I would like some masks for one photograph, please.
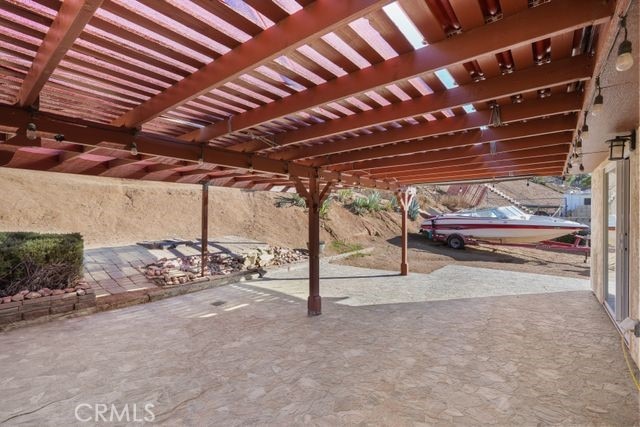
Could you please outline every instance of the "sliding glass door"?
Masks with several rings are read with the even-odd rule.
[[[614,162],[605,171],[605,213],[604,218],[606,231],[604,244],[605,252],[605,267],[604,271],[605,297],[606,304],[616,321],[622,321],[628,314],[628,267],[629,199],[629,160]]]

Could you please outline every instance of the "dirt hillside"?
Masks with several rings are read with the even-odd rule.
[[[139,241],[174,237],[192,239],[200,235],[201,188],[195,185],[146,182],[19,170],[0,168],[0,231],[79,232],[84,236],[86,247],[128,244]],[[209,236],[238,235],[273,244],[304,248],[307,240],[307,217],[303,208],[295,207],[277,208],[274,203],[278,193],[252,192],[211,186],[209,213]],[[322,238],[328,242],[334,240],[364,243],[375,240],[384,240],[399,234],[399,214],[383,212],[363,217],[355,216],[337,203],[332,203],[327,220],[323,221]]]

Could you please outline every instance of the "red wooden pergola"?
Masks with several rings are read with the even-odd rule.
[[[359,186],[397,191],[405,215],[410,196],[404,189],[413,184],[562,174],[586,106],[594,90],[591,81],[602,61],[618,22],[612,19],[630,0],[316,0],[0,0],[0,166],[66,173],[223,186],[257,190],[297,191],[307,199],[309,210],[310,274],[309,314],[320,314],[318,206],[334,187]],[[402,272],[407,274],[405,220]]]

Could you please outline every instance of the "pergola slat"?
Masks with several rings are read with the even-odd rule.
[[[567,0],[560,2],[553,2],[545,4],[491,24],[480,27],[416,51],[402,55],[326,83],[273,103],[265,107],[255,109],[233,117],[233,131],[245,129],[302,110],[314,107],[397,81],[409,78],[473,59],[479,56],[502,51],[515,46],[527,46],[533,41],[591,24],[605,22],[610,16],[611,12],[607,6],[598,0]],[[183,139],[188,140],[207,141],[225,134],[229,132],[229,123],[225,122],[216,123],[184,135]],[[536,21],[536,25],[529,24]]]
[[[349,152],[360,149],[369,148],[392,143],[474,129],[489,124],[490,120],[490,112],[485,110],[430,122],[410,126],[334,142],[328,142],[310,147],[296,150],[295,155],[275,155],[271,157],[283,160],[317,157]],[[583,99],[579,94],[569,93],[542,100],[531,101],[523,104],[511,105],[502,108],[502,119],[504,123],[509,123],[533,119],[540,117],[579,111]]]
[[[503,77],[498,77],[479,83],[475,83],[421,97],[417,99],[393,104],[344,118],[285,133],[276,137],[276,143],[281,146],[286,146],[329,136],[362,128],[378,125],[405,118],[430,113],[471,103],[482,102],[551,86],[589,79],[593,71],[593,61],[584,55],[514,73]],[[271,157],[293,159],[307,156],[314,149],[294,148],[290,151],[279,152]],[[321,152],[339,144],[327,142],[316,148]]]
[[[130,111],[116,120],[113,124],[119,126],[135,127],[151,119],[172,108],[237,78],[260,65],[302,45],[313,38],[339,27],[352,20],[364,15],[390,1],[388,0],[357,0],[350,2],[337,2],[330,8],[315,3],[283,20],[276,25],[258,34],[253,38],[227,54],[210,63],[160,94]]]
[[[330,169],[337,172],[345,172],[397,166],[408,166],[414,164],[443,161],[461,158],[473,157],[485,154],[489,154],[493,151],[497,153],[546,147],[556,145],[570,144],[572,140],[572,133],[568,131],[549,134],[526,137],[512,140],[502,141],[496,141],[492,148],[491,144],[463,145],[457,148],[443,149],[436,151],[431,151],[400,156],[396,156],[371,160],[359,161],[335,166]]]
[[[530,136],[567,131],[575,129],[577,118],[574,114],[565,116],[556,116],[546,119],[539,119],[507,126],[490,128],[483,130],[475,130],[467,132],[410,142],[385,145],[380,147],[333,155],[312,160],[309,164],[316,166],[325,166],[373,159],[392,156],[397,156],[460,146],[464,145],[481,144],[510,139],[522,138]]]
[[[73,44],[100,5],[103,0],[67,0],[62,4],[58,13],[38,50],[31,67],[23,82],[22,86],[18,95],[17,104],[22,107],[30,106],[35,102],[47,81],[68,50]]]

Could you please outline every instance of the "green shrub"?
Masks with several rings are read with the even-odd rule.
[[[336,252],[341,253],[345,253],[357,251],[363,249],[362,245],[361,245],[357,243],[348,243],[343,241],[337,240],[331,242],[332,247]]]
[[[415,221],[418,217],[420,208],[419,203],[416,197],[414,197],[409,205],[407,212],[408,218],[413,221]]]
[[[83,242],[80,234],[43,234],[24,232],[16,232],[14,233],[0,233],[0,296],[12,295],[22,290],[36,291],[45,287],[52,289],[66,287],[81,276],[83,263]]]
[[[296,193],[294,193],[284,196],[278,196],[275,203],[276,207],[284,207],[291,206],[306,207],[306,203],[305,199]]]
[[[331,199],[330,197],[323,201],[319,208],[319,214],[320,218],[325,219],[327,218],[329,210]]]
[[[349,189],[340,189],[342,190],[338,190],[336,194],[336,198],[340,203],[344,204],[350,201],[353,197],[353,190]]]
[[[369,211],[374,212],[376,212],[382,210],[382,199],[380,193],[376,191],[369,194],[367,198],[367,203]]]
[[[392,211],[397,212],[400,208],[400,206],[397,197],[393,197],[390,201],[390,206]]]
[[[352,212],[358,215],[363,215],[368,212],[377,212],[384,209],[381,197],[379,192],[372,192],[366,197],[361,197],[357,198],[350,203],[348,207]]]

